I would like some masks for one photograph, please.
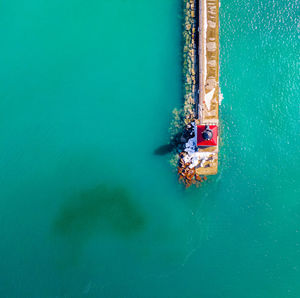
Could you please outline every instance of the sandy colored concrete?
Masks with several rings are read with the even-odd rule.
[[[199,11],[199,59],[199,111],[197,124],[213,124],[218,125],[219,121],[219,0],[200,0]],[[217,173],[218,169],[218,146],[214,147],[210,147],[205,149],[199,149],[199,151],[215,152],[214,159],[208,162],[202,167],[196,170],[197,174],[202,175],[213,175]],[[215,88],[211,101],[209,110],[205,102],[205,95],[211,91]]]

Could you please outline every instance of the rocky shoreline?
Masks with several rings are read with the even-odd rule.
[[[198,41],[197,11],[196,0],[184,0],[184,7],[183,11],[184,15],[183,30],[183,67],[184,89],[184,122],[186,126],[195,120],[196,114],[196,107],[198,90],[197,69],[197,39]]]

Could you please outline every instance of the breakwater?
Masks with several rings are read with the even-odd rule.
[[[209,146],[199,144],[199,132],[202,127],[206,127],[209,131],[209,126],[214,127],[216,134],[218,134],[219,98],[219,0],[184,0],[183,3],[183,73],[184,99],[183,110],[174,110],[174,119],[171,127],[176,127],[176,142],[178,143],[176,155],[172,157],[172,163],[177,165],[179,179],[188,187],[193,184],[199,185],[202,181],[206,180],[206,175],[213,175],[217,173],[218,169],[218,135],[215,136],[214,142],[210,142]]]

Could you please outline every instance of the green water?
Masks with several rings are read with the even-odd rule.
[[[300,297],[300,277],[299,132],[299,90],[297,20],[300,5],[293,1],[223,0],[220,12],[221,72],[221,86],[224,98],[221,108],[222,138],[219,173],[199,189],[184,191],[168,164],[168,156],[153,155],[154,149],[168,142],[168,129],[173,108],[181,105],[181,0],[49,1],[27,1],[13,0],[1,2],[0,99],[0,297],[84,297],[257,298]]]

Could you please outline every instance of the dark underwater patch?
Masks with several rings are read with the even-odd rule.
[[[133,200],[127,190],[122,187],[110,188],[104,185],[100,185],[95,188],[90,190],[84,191],[78,195],[72,198],[63,206],[54,223],[54,233],[60,236],[68,238],[85,238],[98,232],[112,232],[118,235],[125,236],[129,236],[142,230],[145,225],[145,218],[143,213]]]
[[[153,153],[155,154],[153,155],[164,155],[168,154],[181,147],[186,142],[185,135],[181,133],[178,133],[171,137],[169,144],[162,145],[155,149]]]
[[[166,144],[161,146],[156,149],[155,148],[154,154],[157,155],[165,155],[172,152],[174,149],[174,145],[172,144]]]

